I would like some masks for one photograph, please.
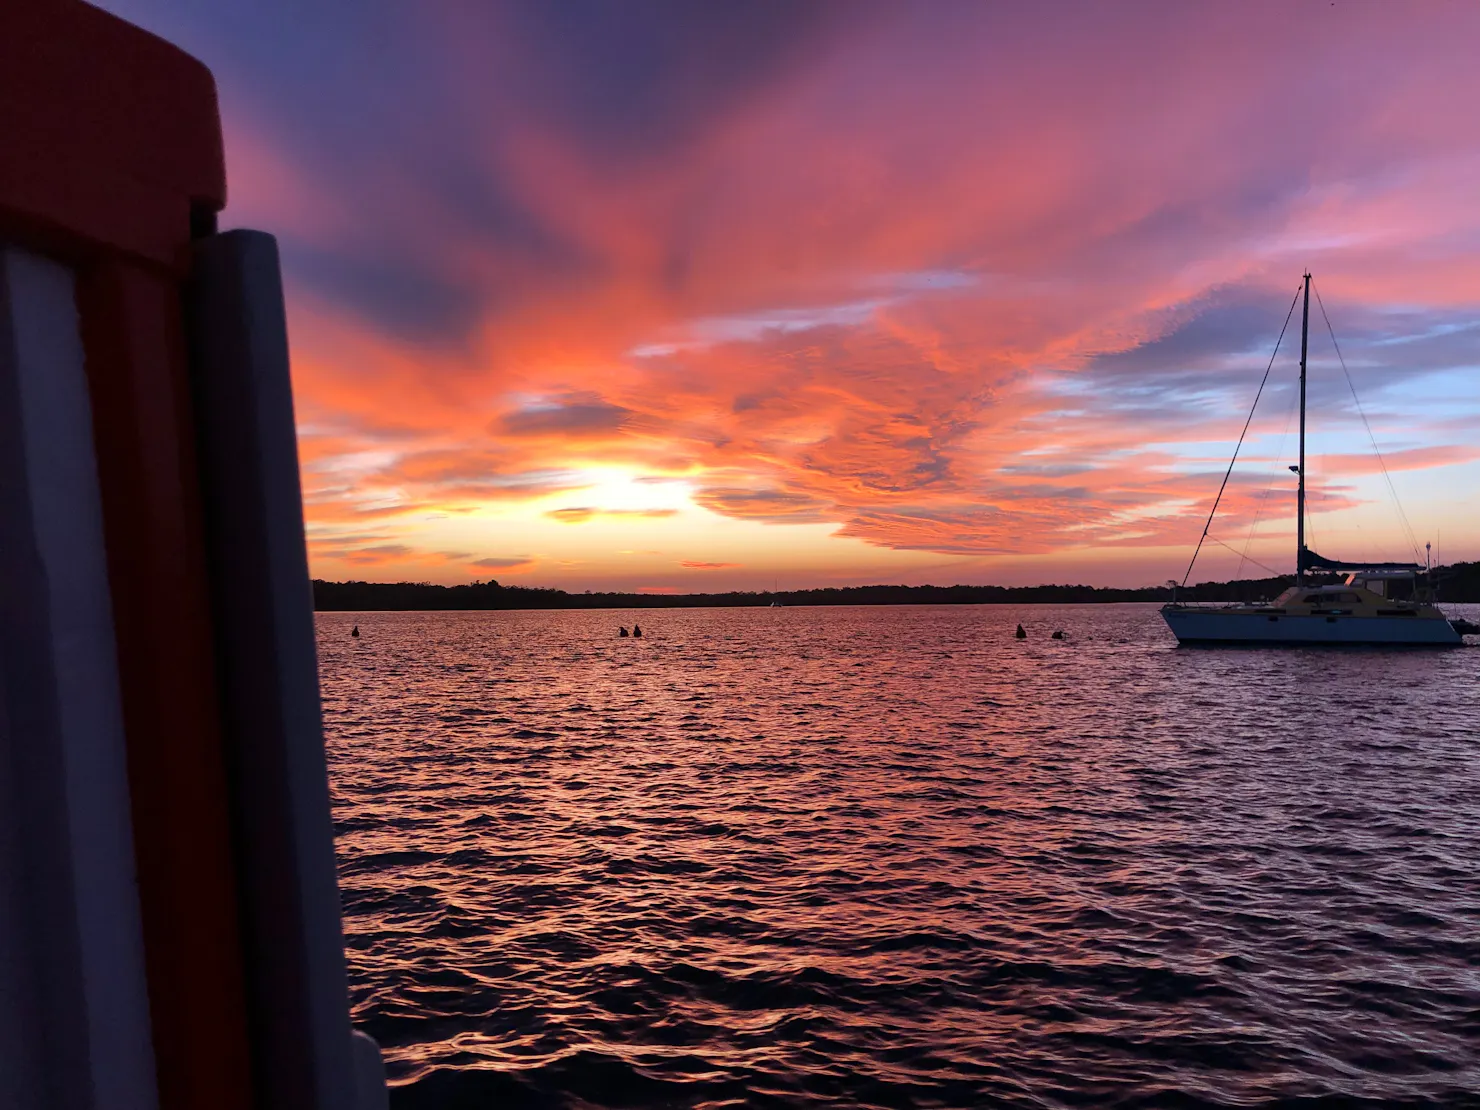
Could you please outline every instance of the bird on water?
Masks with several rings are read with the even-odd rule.
[[[625,638],[629,636],[628,629],[624,626],[619,626],[619,638]]]
[[[641,638],[643,634],[639,625],[634,624],[632,635],[636,638]]]
[[[1027,635],[1022,625],[1018,624],[1016,629],[1015,636],[1018,639],[1026,639]]]
[[[361,635],[357,624],[352,628],[351,635],[352,638],[359,638]]]

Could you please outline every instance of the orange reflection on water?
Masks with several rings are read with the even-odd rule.
[[[1391,693],[1406,671],[1438,683],[1462,662],[1373,654],[1343,657],[1354,678],[1348,698],[1315,706],[1302,693],[1331,663],[1319,654],[1177,651],[1153,607],[977,607],[646,611],[642,641],[615,637],[631,612],[320,615],[321,647],[357,1016],[382,1042],[408,1106],[502,1099],[550,1103],[716,1105],[760,1100],[981,1105],[1051,1088],[1076,1094],[1160,1086],[1193,1093],[1216,1081],[1255,1098],[1292,1083],[1343,1091],[1331,1053],[1468,1059],[1451,1001],[1401,993],[1438,975],[1473,976],[1452,951],[1376,943],[1398,914],[1460,914],[1407,872],[1377,865],[1393,847],[1381,815],[1406,811],[1412,829],[1476,819],[1476,804],[1457,773],[1437,774],[1480,720],[1472,697],[1419,749],[1403,740],[1422,712]],[[1332,1003],[1363,980],[1407,983],[1384,1012]],[[1474,870],[1444,838],[1411,841],[1432,865]],[[1418,775],[1447,808],[1425,811],[1408,791]]]

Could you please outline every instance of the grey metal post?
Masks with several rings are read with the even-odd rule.
[[[187,301],[193,385],[226,730],[242,891],[256,1080],[263,1106],[278,1110],[359,1110],[384,1099],[384,1080],[373,1042],[352,1042],[319,696],[311,592],[307,569],[285,315],[276,241],[264,232],[237,230],[197,240]]]

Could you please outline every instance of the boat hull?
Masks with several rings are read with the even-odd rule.
[[[1245,611],[1167,607],[1161,613],[1180,643],[1195,644],[1339,645],[1459,647],[1464,641],[1448,620],[1428,617],[1400,617],[1305,614],[1273,614]]]

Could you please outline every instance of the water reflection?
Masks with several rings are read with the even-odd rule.
[[[617,639],[617,613],[321,614],[320,643],[357,1016],[388,1049],[400,1106],[861,1104],[1137,1103],[1158,1090],[1174,1103],[1324,1095],[1438,1098],[1480,1088],[1473,1050],[1480,996],[1477,889],[1479,651],[1420,654],[1177,650],[1150,606],[661,610],[640,615],[644,639]]]

